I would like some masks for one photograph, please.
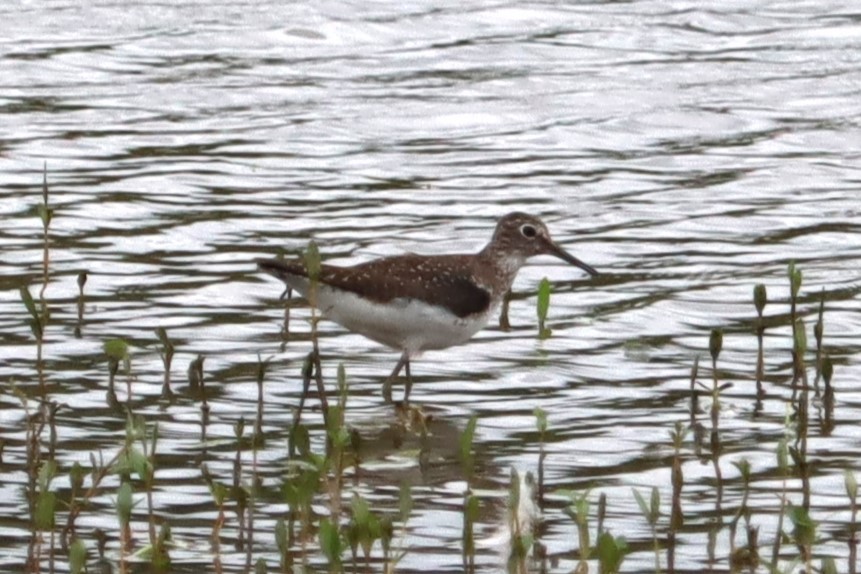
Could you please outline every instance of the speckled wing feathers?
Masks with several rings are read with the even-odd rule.
[[[471,281],[469,273],[469,255],[445,255],[429,257],[408,254],[374,260],[351,267],[322,265],[320,281],[332,287],[342,289],[376,302],[387,303],[397,298],[420,299],[430,304],[444,307],[460,318],[484,312],[489,308],[491,301],[491,292]],[[262,270],[285,281],[285,275],[308,276],[304,266],[300,261],[285,261],[274,259],[263,259],[256,261]]]

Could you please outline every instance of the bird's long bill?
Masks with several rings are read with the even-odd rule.
[[[548,253],[580,268],[589,274],[595,276],[599,274],[597,270],[577,258],[569,253],[552,241],[548,241],[546,245],[547,251]]]

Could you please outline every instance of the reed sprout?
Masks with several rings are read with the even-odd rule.
[[[639,507],[651,530],[654,553],[655,567],[655,573],[661,572],[660,557],[660,547],[658,539],[657,526],[660,515],[660,493],[657,487],[652,487],[648,503],[639,491],[632,489],[634,496]]]
[[[567,497],[567,505],[563,508],[563,512],[573,520],[578,534],[578,563],[577,572],[588,571],[588,563],[592,550],[589,529],[589,520],[590,508],[589,495],[589,490],[579,493],[567,491],[559,493]],[[597,535],[601,535],[598,531]]]
[[[844,484],[847,496],[850,503],[850,518],[848,538],[849,557],[848,555],[849,566],[848,570],[850,574],[856,573],[858,538],[857,540],[858,525],[857,521],[858,503],[858,485],[857,480],[853,471],[849,469],[844,471]]]
[[[162,361],[164,372],[163,379],[162,396],[168,399],[172,397],[173,393],[171,389],[171,370],[173,359],[175,352],[175,347],[168,335],[166,329],[160,327],[156,329],[156,335],[161,345],[157,350]],[[195,367],[195,376],[202,378],[202,373],[198,371],[197,365]],[[202,362],[199,368],[202,370]]]
[[[550,337],[552,333],[551,329],[546,326],[546,321],[549,309],[551,290],[551,284],[548,278],[544,277],[539,285],[537,301],[537,310],[539,339],[546,339]]]
[[[475,460],[473,450],[473,442],[477,425],[477,416],[473,415],[469,420],[460,438],[459,449],[459,457],[464,476],[466,480],[466,488],[464,494],[464,500],[462,542],[462,551],[464,572],[475,572],[475,539],[474,528],[478,518],[479,500],[472,492],[471,483],[473,479],[475,467]]]

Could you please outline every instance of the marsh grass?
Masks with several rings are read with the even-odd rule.
[[[636,528],[614,534],[604,526],[608,510],[631,501],[609,500],[599,484],[585,491],[547,490],[543,477],[550,420],[540,407],[534,411],[538,436],[537,478],[534,482],[537,509],[570,524],[576,535],[557,557],[573,561],[578,574],[594,569],[604,573],[625,571],[626,557],[639,549],[652,553],[655,572],[675,572],[677,540],[689,525],[702,530],[704,517],[686,515],[684,462],[698,459],[712,465],[714,511],[707,518],[708,543],[701,549],[710,568],[752,572],[837,571],[834,559],[817,551],[823,537],[812,498],[808,438],[813,407],[820,432],[826,435],[834,428],[835,370],[825,340],[825,293],[821,293],[813,329],[815,349],[809,348],[805,321],[813,314],[800,304],[802,273],[793,263],[788,269],[790,298],[787,323],[792,326],[792,373],[787,400],[779,388],[765,392],[764,332],[781,321],[765,314],[769,302],[764,285],[755,286],[752,334],[758,339],[754,373],[727,373],[731,378],[755,381],[750,397],[758,414],[767,400],[786,404],[785,429],[777,444],[774,470],[767,476],[757,475],[746,458],[731,460],[736,476],[724,477],[720,462],[725,449],[720,426],[725,391],[732,385],[718,366],[725,339],[723,329],[714,329],[708,338],[711,384],[701,383],[699,359],[692,364],[689,420],[675,422],[670,434],[669,514],[662,503],[662,489],[634,487],[632,495],[650,532],[647,540],[637,540]],[[343,365],[339,365],[332,392],[326,390],[316,327],[319,316],[311,310],[311,349],[298,371],[303,390],[286,436],[267,437],[265,391],[271,359],[256,358],[257,403],[250,435],[243,416],[234,423],[234,454],[231,477],[214,475],[206,464],[210,407],[204,354],[188,364],[188,388],[180,391],[200,403],[200,483],[211,495],[211,524],[201,536],[209,540],[207,569],[223,572],[225,526],[235,530],[234,550],[244,554],[244,572],[312,572],[322,567],[331,572],[394,572],[410,550],[407,540],[415,502],[409,481],[387,491],[391,500],[369,499],[362,493],[362,436],[346,422],[350,386]],[[126,573],[145,563],[153,572],[171,571],[174,548],[170,516],[159,515],[157,497],[168,490],[159,465],[159,425],[136,413],[132,382],[134,376],[129,344],[121,337],[105,340],[102,347],[107,369],[107,401],[118,420],[125,420],[125,439],[119,444],[103,444],[89,456],[89,464],[59,462],[57,416],[65,407],[50,397],[43,346],[50,332],[51,222],[54,218],[46,172],[38,211],[43,245],[41,285],[35,298],[30,285],[21,286],[20,295],[35,346],[35,385],[9,387],[21,403],[25,428],[22,444],[0,443],[0,459],[11,448],[24,451],[25,488],[30,531],[25,572],[96,572],[107,566]],[[549,570],[536,518],[524,522],[522,508],[533,487],[526,475],[512,470],[504,519],[509,538],[503,569],[518,573]],[[465,422],[457,450],[463,484],[461,552],[463,572],[477,572],[477,528],[487,502],[478,494],[475,438],[480,422],[475,415]],[[266,502],[258,453],[273,448],[272,441],[280,441],[285,454],[278,497],[286,507],[269,531],[255,525]],[[848,572],[857,572],[857,481],[849,468],[843,477],[851,519],[845,530]],[[170,371],[177,348],[164,328],[158,328],[153,343],[163,365],[162,407],[170,410],[175,394]],[[779,478],[781,485],[770,506],[749,503],[757,480]],[[539,289],[537,310],[540,339],[552,336],[548,321],[550,285],[545,279]],[[427,429],[420,409],[405,413],[422,439],[417,465],[428,465]],[[85,337],[85,288],[88,274],[79,272],[75,337]],[[80,524],[85,516],[110,529],[97,498],[108,494],[116,516],[114,532]],[[726,514],[723,494],[727,480],[741,487],[741,497]],[[319,250],[311,243],[305,256],[313,284],[320,264]],[[323,425],[304,422],[306,401],[317,399]],[[761,532],[758,514],[777,514],[776,531]],[[722,533],[729,537],[729,554],[718,556],[716,541]],[[116,394],[117,376],[126,380],[124,401]],[[700,397],[710,398],[707,417],[701,416]],[[289,311],[285,310],[284,345],[289,337]]]

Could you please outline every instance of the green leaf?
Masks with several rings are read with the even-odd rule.
[[[844,483],[847,495],[850,499],[850,501],[855,501],[857,498],[858,488],[858,484],[854,472],[850,469],[845,469],[844,472]]]
[[[69,545],[69,562],[70,574],[82,574],[86,571],[87,549],[84,543],[81,539],[77,538]]]
[[[470,494],[466,496],[464,507],[464,521],[462,537],[463,552],[464,556],[474,554],[475,550],[474,531],[473,526],[478,519],[479,513],[479,499],[475,496]]]
[[[116,508],[118,517],[122,526],[126,526],[130,523],[132,511],[134,506],[133,499],[133,492],[131,484],[127,481],[124,481],[118,489],[116,504]]]
[[[217,506],[221,507],[224,503],[228,496],[230,492],[230,488],[225,485],[215,481],[212,481],[209,485],[210,491]]]
[[[171,361],[175,352],[175,348],[165,329],[161,327],[158,327],[155,332],[162,346],[162,352],[163,358],[168,364]]]
[[[352,519],[358,524],[363,526],[368,524],[370,515],[370,509],[366,500],[362,498],[359,494],[354,492],[351,501]]]
[[[789,453],[788,444],[786,438],[783,438],[779,440],[776,451],[778,469],[785,475],[787,473],[789,466],[788,459],[789,461]]]
[[[84,479],[86,472],[84,468],[76,460],[73,464],[69,472],[69,479],[71,488],[75,492],[80,492],[82,488]]]
[[[632,488],[632,491],[643,516],[648,520],[650,515],[650,511],[649,507],[647,503],[641,494],[636,489]]]
[[[341,556],[343,548],[338,527],[327,518],[323,518],[320,522],[319,529],[319,537],[320,547],[329,562],[330,567],[336,567],[340,565],[341,561]]]
[[[763,284],[757,284],[754,288],[754,302],[758,315],[762,316],[763,311],[767,303],[767,295],[766,286]]]
[[[542,436],[546,433],[548,426],[547,418],[547,414],[544,410],[539,407],[534,407],[533,413],[536,418],[536,426],[538,431]]]
[[[412,511],[413,503],[410,484],[404,480],[401,484],[399,494],[399,503],[400,519],[402,523],[406,523]]]
[[[479,516],[479,499],[473,495],[469,495],[466,501],[465,506],[465,517],[470,523],[474,523],[478,520]]]
[[[380,525],[379,520],[376,515],[370,513],[367,523],[360,532],[360,539],[363,551],[366,558],[369,558],[374,541],[380,537]]]
[[[38,482],[39,490],[43,492],[49,490],[51,482],[56,474],[57,466],[56,462],[52,460],[47,460],[40,466],[38,477]]]
[[[465,476],[469,479],[472,475],[474,463],[474,458],[472,452],[472,445],[477,424],[477,415],[473,415],[469,420],[460,438],[460,445],[459,455]]]
[[[801,506],[791,505],[787,507],[787,513],[794,526],[793,535],[795,542],[801,545],[809,548],[815,543],[816,537],[816,528],[817,524],[810,516],[808,510]]]
[[[47,182],[47,163],[46,160],[43,164],[43,185],[42,187],[43,201],[42,205],[48,206],[49,202],[49,188]]]
[[[510,473],[509,490],[508,506],[512,513],[516,513],[520,505],[521,489],[521,484],[519,474],[516,469],[512,468]]]
[[[558,494],[568,497],[571,503],[563,511],[572,518],[576,524],[583,526],[587,524],[590,507],[590,503],[588,497],[591,491],[587,490],[580,493],[569,491],[562,491]]]
[[[22,286],[19,291],[21,298],[24,304],[26,309],[31,316],[34,320],[38,321],[39,317],[36,307],[35,302],[27,286]]]
[[[128,345],[124,339],[112,339],[105,342],[103,346],[105,354],[110,358],[118,362],[123,361],[128,357]]]
[[[605,531],[599,537],[597,545],[597,552],[601,568],[602,574],[614,574],[619,572],[623,560],[628,552],[628,546],[624,537],[613,537],[609,531]]]
[[[54,210],[50,208],[45,204],[39,204],[37,207],[37,212],[42,222],[44,229],[48,229],[52,220],[54,214]]]
[[[280,554],[283,555],[287,553],[289,549],[288,544],[288,535],[286,522],[283,517],[279,517],[276,523],[274,532],[276,544]]]
[[[343,363],[339,363],[337,370],[337,386],[339,394],[338,406],[341,408],[341,421],[343,424],[343,412],[345,411],[348,397],[348,386],[345,369]]]
[[[473,415],[469,420],[460,438],[460,456],[461,460],[465,460],[471,456],[472,446],[477,425],[477,415]]]
[[[650,505],[650,524],[655,525],[657,521],[660,516],[660,493],[657,487],[653,487],[651,492]]]
[[[293,511],[310,504],[319,487],[321,478],[321,470],[310,464],[304,463],[298,473],[285,482],[282,488],[285,500]]]
[[[38,340],[43,340],[43,329],[40,321],[30,319],[28,323],[34,336]]]
[[[344,409],[340,408],[340,404],[329,405],[328,416],[326,422],[327,427],[326,430],[331,439],[334,439],[335,435],[342,429]]]
[[[337,385],[340,393],[346,393],[346,377],[345,368],[343,362],[339,362],[337,369]]]
[[[43,531],[47,531],[54,528],[55,521],[56,493],[49,491],[41,491],[38,496],[35,512],[35,521],[37,530]]]
[[[299,507],[300,501],[299,484],[294,480],[284,481],[282,485],[281,490],[284,500],[288,505],[292,511],[296,511]]]
[[[360,528],[356,523],[351,521],[344,529],[343,536],[349,547],[354,561],[356,558],[361,537]]]
[[[747,484],[750,482],[751,474],[751,466],[749,462],[746,458],[742,458],[741,460],[732,462],[732,464],[736,467],[740,474],[744,483]]]
[[[155,332],[159,340],[165,348],[173,346],[171,342],[167,333],[166,329],[162,327],[158,327]]]
[[[310,281],[314,282],[318,281],[321,270],[321,258],[318,247],[315,241],[311,240],[309,242],[304,255],[304,259],[308,275]]]
[[[329,434],[331,440],[333,445],[336,449],[343,450],[351,443],[351,435],[349,431],[346,427],[341,427]],[[330,407],[330,416],[334,407]]]
[[[710,354],[714,363],[719,356],[722,349],[723,337],[723,333],[721,329],[713,329],[710,334],[709,347]]]
[[[547,317],[550,303],[551,283],[545,276],[541,281],[539,285],[537,301],[537,315],[540,323],[544,323]]]
[[[267,369],[272,358],[271,356],[264,361],[258,352],[257,358],[258,358],[256,373],[256,380],[259,386],[264,382]]]
[[[393,537],[394,537],[394,526],[390,515],[384,515],[381,519],[379,528],[380,532],[379,536],[385,557],[388,555]]]
[[[549,338],[552,333],[551,329],[546,327],[546,319],[549,307],[550,293],[550,281],[545,277],[539,285],[537,308],[537,312],[539,325],[539,339],[543,340]]]
[[[802,282],[802,274],[801,270],[796,268],[795,262],[793,260],[788,267],[788,274],[790,282],[792,299],[797,298]]]
[[[508,572],[515,573],[520,571],[520,566],[528,555],[528,553],[532,546],[534,541],[533,536],[527,533],[514,537],[510,549],[510,554],[508,558]]]
[[[689,431],[689,427],[680,421],[676,421],[674,430],[669,432],[673,443],[674,450],[678,453],[683,445],[685,437],[686,437]]]
[[[128,454],[128,462],[133,472],[137,474],[140,480],[145,481],[149,478],[150,469],[149,468],[150,464],[148,460],[141,451],[136,448],[130,448]]]
[[[170,557],[168,551],[168,545],[172,544],[172,533],[169,523],[165,522],[161,526],[159,530],[153,555],[151,558],[151,564],[155,572],[163,572],[170,569]]]
[[[803,321],[800,317],[796,322],[793,334],[794,334],[794,348],[795,352],[798,357],[803,357],[807,350],[807,341],[806,328]]]

